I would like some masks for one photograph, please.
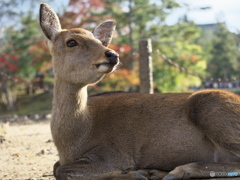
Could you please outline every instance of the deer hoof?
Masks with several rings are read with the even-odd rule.
[[[173,174],[169,173],[169,174],[162,178],[162,180],[185,180],[192,179],[190,177],[190,173],[185,172],[183,175],[183,176],[179,174]]]
[[[146,174],[140,171],[140,170],[138,171],[134,171],[130,172],[129,171],[130,175],[131,173],[134,179],[135,180],[147,180],[149,179],[145,176]]]
[[[75,169],[72,167],[68,165],[63,165],[65,166],[61,166],[56,169],[55,176],[57,180],[68,180],[79,179],[83,176],[83,172],[79,171],[80,170]]]
[[[162,180],[178,180],[180,179],[176,176],[172,174],[169,174],[165,176]]]
[[[128,179],[139,180],[148,180],[148,172],[147,172],[143,170],[133,171],[125,170],[127,171],[122,171],[121,174],[125,176],[121,176],[120,178],[121,180],[126,178],[126,179],[130,180]],[[125,177],[125,178],[122,177],[126,176]]]
[[[149,170],[150,178],[148,179],[153,180],[162,180],[162,178],[166,176],[168,173],[168,172],[163,171],[154,169],[150,169],[152,170]]]
[[[56,173],[57,169],[60,165],[60,162],[58,161],[54,164],[53,169],[54,177],[56,177]]]

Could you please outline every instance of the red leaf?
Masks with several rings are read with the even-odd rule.
[[[16,56],[12,56],[13,60],[18,61],[20,59]]]

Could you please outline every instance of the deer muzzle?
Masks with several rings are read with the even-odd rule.
[[[106,51],[105,54],[106,57],[109,62],[109,64],[115,65],[118,64],[119,60],[119,55],[115,52],[110,51]]]
[[[105,73],[109,73],[113,72],[120,63],[119,59],[119,55],[115,52],[111,51],[106,51],[105,54],[107,62],[105,63],[98,64],[96,65],[97,69],[98,72]]]

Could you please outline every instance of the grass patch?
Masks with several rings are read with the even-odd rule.
[[[9,113],[4,112],[0,112],[1,115],[6,114],[16,114],[20,115],[25,114],[29,115],[34,114],[46,114],[51,112],[52,106],[52,97],[53,97],[52,93],[48,92],[44,92],[34,95],[22,95],[18,96],[18,99],[15,105],[16,105],[17,112],[7,112]]]

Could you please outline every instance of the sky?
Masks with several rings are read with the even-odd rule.
[[[196,24],[210,24],[220,22],[225,22],[225,23],[230,31],[233,32],[237,33],[240,29],[240,0],[176,0],[181,6],[185,8],[179,8],[172,13],[167,19],[167,24],[172,25],[176,23],[178,21],[179,17],[182,17],[186,12],[189,19],[189,20],[193,20]],[[55,0],[53,4],[56,9],[58,5],[62,6],[60,4],[64,5],[68,5],[68,0]],[[200,7],[210,7],[210,9],[206,10],[199,10]],[[186,8],[184,4],[188,4],[190,8]],[[55,1],[59,2],[55,4],[54,5]],[[151,0],[154,1],[160,1],[158,0]]]
[[[190,8],[189,9],[185,8],[178,8],[178,10],[174,11],[167,19],[167,24],[171,25],[177,22],[178,18],[182,16],[185,13],[187,13],[187,18],[188,16],[189,20],[193,20],[196,24],[208,24],[220,22],[225,22],[225,23],[230,31],[235,33],[240,32],[240,0],[176,0],[179,4],[184,6],[184,3],[189,4]],[[210,9],[206,10],[199,10],[199,7],[211,7]]]
[[[167,23],[168,25],[172,25],[176,23],[178,21],[179,17],[182,17],[186,13],[189,19],[189,20],[193,20],[196,24],[208,24],[220,22],[225,22],[225,23],[230,31],[235,33],[240,32],[240,0],[176,0],[182,7],[175,10],[167,19]],[[60,12],[67,7],[69,0],[54,0],[48,4],[50,4],[50,5],[55,11]],[[206,10],[199,10],[200,7],[210,7],[210,9]],[[39,12],[38,7],[34,7],[34,11]],[[189,8],[183,5],[185,4],[190,4]],[[154,1],[159,2],[159,0],[151,0]],[[23,7],[25,7],[24,5],[23,3]]]

